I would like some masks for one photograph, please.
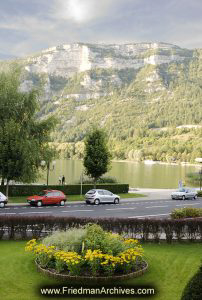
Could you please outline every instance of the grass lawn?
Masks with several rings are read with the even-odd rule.
[[[9,203],[27,203],[26,199],[28,198],[26,196],[22,196],[20,197],[9,197]],[[126,194],[118,194],[122,199],[129,198],[135,198],[142,197],[146,197],[146,196],[142,194],[133,193],[130,193]],[[68,195],[67,197],[67,201],[82,201],[84,200],[84,196],[78,195]]]
[[[127,283],[131,285],[152,285],[159,291],[154,297],[140,298],[141,299],[170,300],[179,300],[182,291],[188,280],[195,273],[199,266],[202,258],[201,244],[193,244],[189,243],[185,244],[178,244],[168,245],[163,243],[159,245],[153,244],[144,244],[145,254],[147,260],[149,264],[149,270],[145,274],[138,278],[128,280]],[[24,252],[25,241],[0,241],[0,266],[1,270],[0,275],[0,299],[7,300],[35,300],[46,299],[46,297],[39,294],[39,287],[43,285],[52,285],[53,287],[58,284],[58,281],[48,278],[44,275],[38,273],[34,264],[33,255],[29,253]],[[66,282],[63,286],[68,286],[68,282]],[[63,299],[61,298],[53,297],[53,299]]]

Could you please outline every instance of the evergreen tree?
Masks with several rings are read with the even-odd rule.
[[[104,131],[100,129],[94,128],[86,137],[85,141],[84,162],[85,171],[87,175],[94,179],[94,184],[96,187],[96,181],[104,174],[109,170],[111,155],[108,149],[107,144],[106,135]]]

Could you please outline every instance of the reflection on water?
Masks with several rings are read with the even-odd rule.
[[[111,169],[107,175],[111,176],[116,177],[119,182],[124,183],[129,183],[130,187],[155,188],[176,188],[178,185],[178,181],[181,180],[185,183],[185,174],[191,172],[196,172],[198,167],[192,166],[165,165],[163,164],[148,164],[133,162],[112,162],[112,166]],[[56,161],[56,165],[54,170],[50,172],[49,180],[49,184],[58,184],[59,176],[65,176],[66,183],[77,183],[80,179],[81,174],[83,169],[82,161],[74,160],[66,160],[62,159]],[[46,183],[46,173],[44,172],[42,177],[39,181],[39,183]]]

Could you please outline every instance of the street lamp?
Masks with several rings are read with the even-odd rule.
[[[46,161],[44,160],[42,161],[41,162],[41,166],[45,168],[46,166],[47,172],[47,185],[48,187],[49,177],[49,172],[54,170],[56,162],[57,161],[52,161],[52,165],[50,161]]]
[[[199,176],[200,184],[200,192],[201,190],[202,176],[202,164],[201,166],[201,170],[200,168],[199,174],[200,178]],[[196,158],[195,161],[201,164],[202,162],[202,158]]]

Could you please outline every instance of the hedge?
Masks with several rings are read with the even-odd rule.
[[[183,208],[175,209],[171,212],[171,218],[174,219],[191,218],[202,217],[202,208],[186,207]]]
[[[75,195],[80,194],[81,190],[81,185],[79,184],[74,184],[72,185],[49,185],[48,187],[45,185],[10,185],[9,188],[9,196],[27,196],[37,194],[42,190],[47,189],[61,190],[62,191],[67,195]],[[129,188],[129,184],[97,184],[95,188],[106,189],[114,193],[128,193]],[[82,194],[84,194],[91,189],[94,188],[93,184],[85,184],[83,185],[82,186]],[[6,186],[0,186],[0,191],[5,194],[6,192]]]
[[[165,219],[144,219],[112,218],[84,218],[53,216],[10,216],[2,215],[0,218],[0,240],[4,236],[10,239],[21,238],[19,239],[36,238],[40,238],[56,230],[66,230],[72,227],[78,227],[90,223],[97,223],[105,230],[111,231],[120,234],[124,234],[128,237],[136,238],[145,241],[153,240],[158,243],[161,239],[165,239],[169,243],[176,240],[180,242],[186,239],[192,241],[202,242],[202,219],[200,218],[179,220]]]

